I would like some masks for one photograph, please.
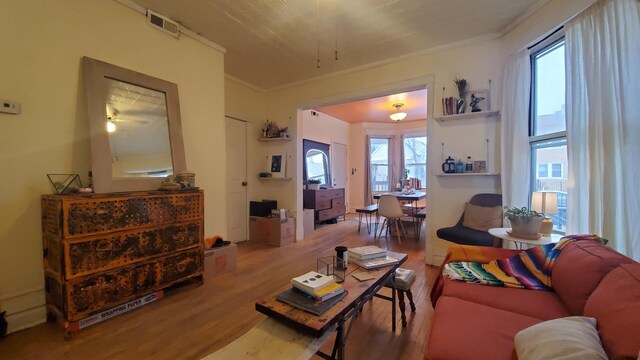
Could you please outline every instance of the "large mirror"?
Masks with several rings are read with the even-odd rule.
[[[304,154],[303,173],[303,179],[305,183],[309,180],[320,180],[320,186],[327,187],[331,186],[330,166],[329,155],[330,145],[312,140],[303,139],[303,150]]]
[[[83,62],[90,127],[94,189],[96,193],[158,189],[162,180],[167,176],[186,169],[181,126],[179,104],[176,84],[86,57]]]

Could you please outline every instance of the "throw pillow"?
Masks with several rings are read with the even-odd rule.
[[[463,226],[472,229],[486,232],[491,228],[502,227],[502,206],[488,207],[479,206],[468,203],[465,203],[464,219]]]
[[[607,355],[603,349],[596,327],[596,318],[573,316],[543,322],[522,330],[515,335],[515,348],[519,360],[555,359],[560,358],[567,360],[586,360],[607,359]]]

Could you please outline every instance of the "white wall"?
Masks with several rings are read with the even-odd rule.
[[[46,177],[46,173],[79,173],[85,183],[91,166],[87,119],[81,62],[84,55],[173,82],[178,85],[187,165],[197,176],[198,185],[205,189],[205,234],[226,233],[226,214],[224,206],[225,179],[216,175],[216,169],[224,168],[225,150],[215,144],[224,144],[224,93],[223,54],[188,37],[173,38],[149,26],[144,16],[113,1],[100,0],[30,1],[8,0],[3,2],[0,14],[0,41],[3,45],[0,73],[0,93],[2,98],[22,103],[22,113],[18,115],[0,114],[0,163],[5,173],[5,183],[0,189],[0,308],[7,311],[11,331],[45,321],[40,213],[40,195],[52,193]]]

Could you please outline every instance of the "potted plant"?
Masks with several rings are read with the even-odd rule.
[[[520,207],[522,208],[504,206],[504,216],[511,224],[512,229],[509,235],[529,239],[536,239],[540,237],[539,231],[544,218],[543,214],[537,212],[526,207]]]
[[[318,190],[321,182],[321,180],[317,179],[308,179],[307,182],[307,189],[312,190]]]

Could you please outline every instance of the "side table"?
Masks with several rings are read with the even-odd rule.
[[[541,245],[545,245],[551,243],[557,243],[562,237],[562,235],[556,234],[544,235],[536,240],[524,239],[513,236],[507,233],[507,230],[511,230],[511,228],[492,228],[488,230],[490,234],[501,239],[513,242],[518,250],[522,250],[526,248],[528,248],[532,245],[536,246]]]

